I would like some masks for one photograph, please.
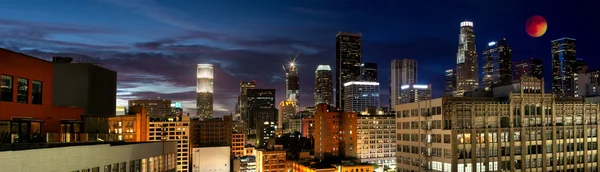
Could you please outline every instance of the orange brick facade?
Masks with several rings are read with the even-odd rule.
[[[314,150],[315,154],[319,159],[323,159],[328,156],[356,157],[357,141],[357,114],[350,112],[330,112],[326,104],[318,104],[315,118],[314,139],[315,137]]]

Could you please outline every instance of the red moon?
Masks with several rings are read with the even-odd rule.
[[[542,16],[537,15],[530,17],[526,22],[526,32],[532,37],[539,37],[543,35],[546,31],[548,26],[546,21]]]

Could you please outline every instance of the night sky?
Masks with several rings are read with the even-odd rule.
[[[271,0],[267,1],[245,0],[234,1],[224,0],[155,1],[147,0],[74,0],[52,1],[45,0],[13,1],[5,0],[0,7],[0,47],[48,58],[57,53],[77,53],[89,55],[101,62],[103,66],[118,72],[118,105],[126,105],[128,99],[169,99],[182,102],[186,111],[195,114],[195,87],[196,63],[215,63],[215,93],[214,108],[216,116],[233,113],[236,98],[239,94],[239,82],[243,80],[255,80],[260,88],[277,88],[277,102],[283,100],[285,75],[281,66],[299,50],[303,52],[298,59],[301,87],[301,105],[305,106],[313,104],[314,72],[318,64],[328,64],[335,68],[335,36],[338,31],[359,32],[363,35],[363,62],[378,62],[382,105],[388,105],[390,63],[392,59],[410,58],[418,60],[418,83],[433,83],[434,97],[440,97],[444,89],[444,70],[455,67],[460,22],[466,19],[473,20],[476,34],[477,51],[480,56],[488,42],[506,38],[513,51],[513,61],[534,57],[543,59],[546,84],[549,90],[551,60],[550,41],[563,37],[577,38],[578,57],[584,59],[592,69],[600,68],[598,50],[600,14],[599,1],[515,0],[496,1],[488,0],[325,0]],[[540,15],[546,18],[549,26],[546,34],[539,38],[532,38],[525,32],[525,22],[531,15]]]

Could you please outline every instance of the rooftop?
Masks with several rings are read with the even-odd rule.
[[[57,143],[49,143],[45,142],[37,143],[12,143],[0,144],[0,151],[14,151],[31,150],[35,149],[56,148],[67,147],[80,146],[103,145],[107,144],[111,146],[115,146],[130,145],[136,144],[157,143],[161,143],[159,142],[133,142],[115,141],[112,141],[108,142],[79,142]]]

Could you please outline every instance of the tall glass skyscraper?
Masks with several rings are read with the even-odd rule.
[[[446,81],[445,95],[452,96],[453,96],[455,91],[456,91],[456,71],[453,69],[447,69],[445,72],[445,81]]]
[[[550,43],[552,43],[552,72],[553,77],[552,88],[553,93],[559,96],[573,97],[575,89],[574,79],[576,74],[579,67],[579,63],[576,57],[576,40],[572,38],[562,38],[560,39],[554,40]]]
[[[197,96],[197,117],[202,118],[200,119],[207,118],[211,118],[213,115],[213,90],[214,86],[213,79],[214,75],[213,70],[213,64],[197,64],[197,91],[196,89]]]
[[[236,117],[235,119],[244,121],[248,118],[246,118],[247,106],[247,90],[256,88],[256,82],[254,81],[244,81],[240,82],[240,96],[238,96],[238,99],[236,111]]]
[[[362,52],[361,37],[362,37],[360,33],[351,33],[339,32],[336,37],[336,80],[337,78],[336,87],[336,106],[340,109],[344,109],[345,102],[344,95],[344,83],[352,81],[359,81],[361,74],[361,64]]]
[[[511,71],[512,64],[512,50],[506,42],[506,38],[501,40],[489,43],[487,48],[483,52],[484,59],[483,74],[483,82],[484,90],[491,91],[492,86],[496,84],[507,83],[512,83],[512,69]]]
[[[333,81],[331,69],[329,65],[319,65],[316,70],[315,73],[315,79],[314,98],[314,102],[315,108],[318,104],[325,103],[329,105],[333,105]]]
[[[392,60],[391,64],[390,79],[390,105],[393,110],[397,104],[401,104],[401,86],[406,85],[412,84],[416,84],[417,80],[417,61],[410,59],[403,59],[399,60]]]
[[[345,100],[344,111],[347,112],[358,112],[365,111],[369,107],[379,108],[379,82],[354,81],[350,82],[344,83],[345,91],[345,97],[344,95]]]
[[[299,77],[294,58],[289,64],[287,68],[284,66],[285,71],[286,75],[286,100],[289,101],[296,102],[294,103],[299,104],[299,99],[300,94],[299,89],[300,86],[299,81]]]
[[[460,29],[458,50],[457,57],[457,80],[456,78],[457,86],[457,96],[462,96],[465,92],[469,91],[473,91],[479,88],[478,65],[478,57],[476,52],[475,39],[475,35],[473,22],[469,21],[464,21],[460,23]]]

